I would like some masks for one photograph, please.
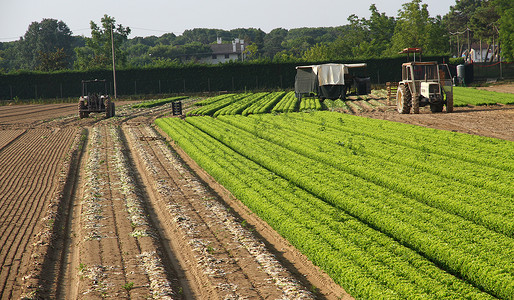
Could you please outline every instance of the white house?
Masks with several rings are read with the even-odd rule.
[[[494,55],[493,61],[497,61],[499,60],[498,56],[496,52],[498,45],[492,45],[472,43],[471,45],[471,49],[468,57],[468,50],[464,50],[461,56],[469,62],[485,62],[485,61],[489,62]]]
[[[240,39],[236,39],[230,43],[222,43],[222,39],[218,38],[216,44],[209,45],[212,51],[211,55],[202,57],[199,60],[200,63],[214,64],[227,62],[230,61],[245,61],[245,52],[244,54],[245,47],[244,40]]]

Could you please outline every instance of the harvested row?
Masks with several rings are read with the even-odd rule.
[[[86,297],[141,298],[150,297],[164,299],[178,298],[178,287],[170,281],[167,268],[162,261],[156,239],[156,234],[147,217],[144,205],[123,150],[123,142],[117,127],[100,126],[93,128],[90,141],[89,157],[87,163],[84,188],[80,209],[80,216],[76,249],[79,258],[70,269],[78,284],[66,291],[65,298],[79,298]]]
[[[214,298],[227,299],[247,298],[252,299],[284,298],[289,299],[311,299],[312,297],[282,265],[276,260],[263,243],[259,241],[243,223],[232,215],[227,207],[221,204],[217,196],[203,185],[194,173],[183,166],[183,162],[167,148],[164,142],[156,138],[156,134],[147,127],[126,127],[131,147],[135,150],[137,158],[141,163],[145,173],[149,174],[148,187],[153,190],[156,196],[153,200],[153,205],[160,220],[166,220],[163,227],[168,235],[174,235],[174,246],[183,263],[182,270],[201,270],[194,274],[185,274],[201,284],[201,290],[194,292],[198,299]],[[178,238],[177,232],[181,233],[182,238]]]
[[[373,299],[378,297],[397,298],[412,296],[427,297],[432,294],[441,296],[480,295],[480,291],[468,285],[442,270],[411,250],[367,226],[338,208],[330,205],[291,184],[290,178],[282,178],[254,163],[194,128],[176,121],[164,120],[167,125],[159,124],[165,128],[169,126],[168,133],[197,161],[248,206],[300,249],[312,260],[326,271],[340,284],[354,295]],[[281,151],[269,155],[272,160],[278,157]],[[420,270],[420,264],[426,266]],[[278,175],[284,175],[273,170]]]
[[[41,217],[53,198],[60,192],[60,173],[65,171],[63,165],[65,157],[71,150],[71,144],[79,131],[75,128],[56,130],[44,129],[30,130],[0,150],[0,199],[0,255],[0,298],[20,298],[22,279],[20,275],[30,272],[30,252],[34,236],[40,227],[46,225],[41,223]]]

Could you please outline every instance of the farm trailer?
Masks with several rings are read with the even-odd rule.
[[[368,65],[366,63],[346,64],[339,64],[331,63],[328,64],[301,66],[296,67],[295,90],[296,97],[300,99],[305,95],[317,95],[321,100],[328,99],[343,99],[354,83],[355,83],[357,94],[369,94],[371,89],[370,79],[356,76],[350,73],[349,69],[356,68],[364,68]]]

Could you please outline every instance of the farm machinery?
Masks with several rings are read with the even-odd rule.
[[[419,113],[419,107],[423,107],[429,105],[432,112],[442,112],[445,105],[447,113],[453,112],[453,84],[447,64],[439,64],[436,62],[426,62],[416,61],[415,54],[421,52],[421,48],[407,48],[399,53],[414,53],[414,61],[402,64],[402,80],[398,84],[396,96],[398,113],[405,114],[410,113],[411,108],[415,114]]]
[[[297,71],[295,79],[295,95],[299,100],[304,95],[310,96],[315,95],[321,100],[328,99],[345,99],[347,93],[350,89],[352,85],[356,85],[356,92],[361,95],[368,95],[371,91],[371,83],[369,77],[361,77],[355,76],[354,72],[350,72],[350,69],[359,68],[366,68],[367,63],[343,64],[339,64],[331,63],[327,64],[302,66],[295,67]]]
[[[100,80],[97,79],[93,80],[82,80],[82,95],[79,100],[78,108],[79,112],[79,118],[81,119],[89,116],[89,114],[93,112],[97,113],[101,112],[105,112],[107,118],[113,117],[115,114],[115,105],[107,93],[107,89],[106,80]],[[103,84],[103,93],[99,91]]]

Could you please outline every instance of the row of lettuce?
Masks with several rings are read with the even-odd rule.
[[[194,104],[198,107],[188,112],[187,116],[207,115],[216,117],[220,115],[233,115],[238,114],[246,116],[252,114],[275,113],[306,111],[330,110],[338,108],[347,108],[347,103],[352,101],[334,100],[327,99],[322,103],[318,98],[310,97],[304,97],[300,100],[296,97],[294,92],[274,92],[268,93],[264,92],[258,93],[232,94],[225,94],[203,100]],[[370,101],[370,106],[383,106],[377,100]]]
[[[287,92],[282,91],[280,92],[268,92],[233,94],[225,94],[209,98],[195,103],[197,107],[187,113],[188,116],[199,115],[208,115],[212,116],[237,114],[244,115],[270,113],[276,113],[306,111],[331,110],[337,109],[362,111],[362,106],[357,105],[351,100],[343,100],[339,99],[335,100],[325,99],[322,103],[318,98],[306,97],[298,100],[293,91]],[[460,106],[475,105],[514,104],[514,94],[503,93],[460,87],[454,87],[454,106]],[[147,101],[133,105],[132,108],[149,108],[188,98],[184,96],[178,96],[169,98]],[[379,101],[363,96],[356,100],[364,100],[367,106],[373,107],[384,106]]]
[[[514,94],[510,93],[503,93],[485,90],[481,89],[461,87],[454,87],[454,106],[465,106],[469,105],[478,106],[486,105],[507,104],[514,104]]]
[[[274,115],[220,115],[216,118],[198,117],[159,119],[155,122],[204,169],[326,272],[339,284],[358,299],[510,299],[514,293],[514,199],[514,143],[506,141],[435,130],[396,123],[328,112],[307,113],[297,113]]]

